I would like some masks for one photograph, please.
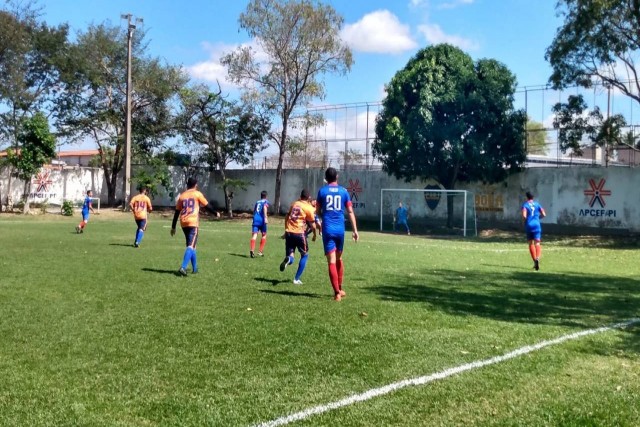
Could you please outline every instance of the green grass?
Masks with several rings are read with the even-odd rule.
[[[632,245],[619,245],[614,241],[561,238],[545,242],[540,272],[533,272],[524,239],[440,239],[364,232],[359,243],[346,243],[345,300],[333,303],[321,242],[312,243],[303,286],[292,286],[294,267],[282,273],[277,270],[284,251],[280,225],[272,224],[264,258],[248,258],[249,222],[203,222],[199,240],[199,275],[176,276],[185,245],[183,235],[169,236],[170,219],[152,215],[141,249],[132,248],[135,225],[130,217],[93,216],[83,235],[73,232],[78,218],[2,216],[0,227],[0,426],[28,426],[249,426],[409,378],[426,375],[578,331],[640,317],[640,252]],[[297,422],[299,426],[635,426],[640,424],[640,325],[563,343],[498,364],[473,370],[419,387],[412,387]]]

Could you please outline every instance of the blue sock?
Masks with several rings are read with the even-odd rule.
[[[308,257],[308,254],[306,254],[301,257],[297,271],[295,276],[295,280],[300,280],[301,275],[302,275],[306,266],[307,261]]]
[[[198,268],[197,267],[197,261],[196,250],[194,249],[193,248],[191,258],[192,270],[193,272],[197,272]]]
[[[182,269],[186,269],[192,256],[193,250],[191,247],[187,247],[184,254],[183,261],[181,267]]]
[[[136,241],[138,244],[141,243],[144,233],[144,231],[139,229],[136,234]]]
[[[295,259],[293,255],[292,257],[291,255],[287,258],[289,258],[288,265],[289,265],[293,264]]]

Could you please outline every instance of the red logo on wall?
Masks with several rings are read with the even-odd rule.
[[[36,176],[34,181],[37,186],[35,193],[49,192],[49,187],[52,183],[52,180],[50,178],[50,171],[42,171],[44,172],[39,172]]]
[[[363,190],[364,189],[360,186],[359,179],[353,180],[349,179],[349,184],[347,188],[348,193],[349,192],[350,196],[353,201],[358,201],[358,197],[359,195]]]
[[[609,196],[612,194],[611,190],[605,190],[604,188],[606,181],[604,178],[601,178],[597,185],[594,179],[589,180],[590,189],[584,190],[584,195],[592,197],[588,203],[592,209],[597,201],[602,209],[606,206],[606,201],[604,200],[604,196]]]

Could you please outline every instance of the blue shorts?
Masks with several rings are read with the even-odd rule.
[[[267,223],[259,225],[255,224],[252,225],[252,233],[256,233],[260,232],[263,234],[267,234]]]
[[[286,245],[285,254],[287,256],[294,255],[296,248],[303,257],[308,251],[307,239],[305,234],[300,234],[285,232],[285,247]]]
[[[82,217],[84,222],[88,222],[89,221],[89,217],[90,213],[89,211],[84,211],[83,209],[82,213]]]
[[[322,234],[323,243],[325,254],[328,254],[335,251],[342,252],[344,244],[344,233],[337,235],[330,235],[326,233]]]
[[[191,247],[194,249],[196,248],[198,233],[198,227],[183,227],[182,229],[186,239],[186,245],[187,247]]]
[[[541,239],[541,228],[536,228],[532,229],[526,229],[526,232],[527,240],[531,240],[540,241]]]
[[[146,230],[147,220],[148,219],[137,219],[135,220],[138,227],[138,229],[145,230]]]

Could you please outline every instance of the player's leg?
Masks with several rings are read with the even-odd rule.
[[[289,233],[285,233],[285,256],[279,267],[280,271],[284,271],[288,265],[292,265],[295,259],[294,258],[296,243],[293,235]]]
[[[146,230],[146,219],[142,219],[140,220],[136,220],[137,228],[134,246],[137,247],[140,245],[144,235],[144,231]]]
[[[76,227],[76,231],[79,233],[83,233],[83,231],[85,227],[89,220],[89,213],[87,212],[83,212],[82,215],[83,218],[79,225]]]
[[[305,269],[308,257],[308,249],[306,236],[307,235],[303,234],[298,237],[298,243],[297,248],[301,256],[297,271],[293,283],[298,285],[302,285],[301,277]]]
[[[182,229],[185,236],[186,246],[181,266],[179,270],[179,273],[184,276],[187,274],[186,269],[190,262],[193,262],[193,258],[195,254],[195,244],[197,233],[197,227],[183,227]]]
[[[534,233],[535,253],[534,266],[535,270],[539,270],[539,263],[542,251],[541,242],[541,230],[539,229]]]
[[[323,233],[323,242],[325,253],[326,258],[328,263],[328,267],[329,277],[332,287],[334,291],[334,300],[338,301],[342,298],[340,294],[338,276],[336,264],[336,242],[333,237]]]
[[[252,225],[252,234],[250,242],[250,254],[251,258],[254,258],[255,254],[255,248],[258,231],[258,226],[254,225]]]
[[[346,296],[346,294],[342,288],[344,275],[344,262],[342,258],[344,243],[344,236],[336,242],[336,263],[338,278],[338,284],[339,292],[342,297]]]
[[[266,243],[267,237],[267,224],[263,224],[261,228],[261,233],[262,235],[260,243],[258,255],[263,257],[263,251]]]

